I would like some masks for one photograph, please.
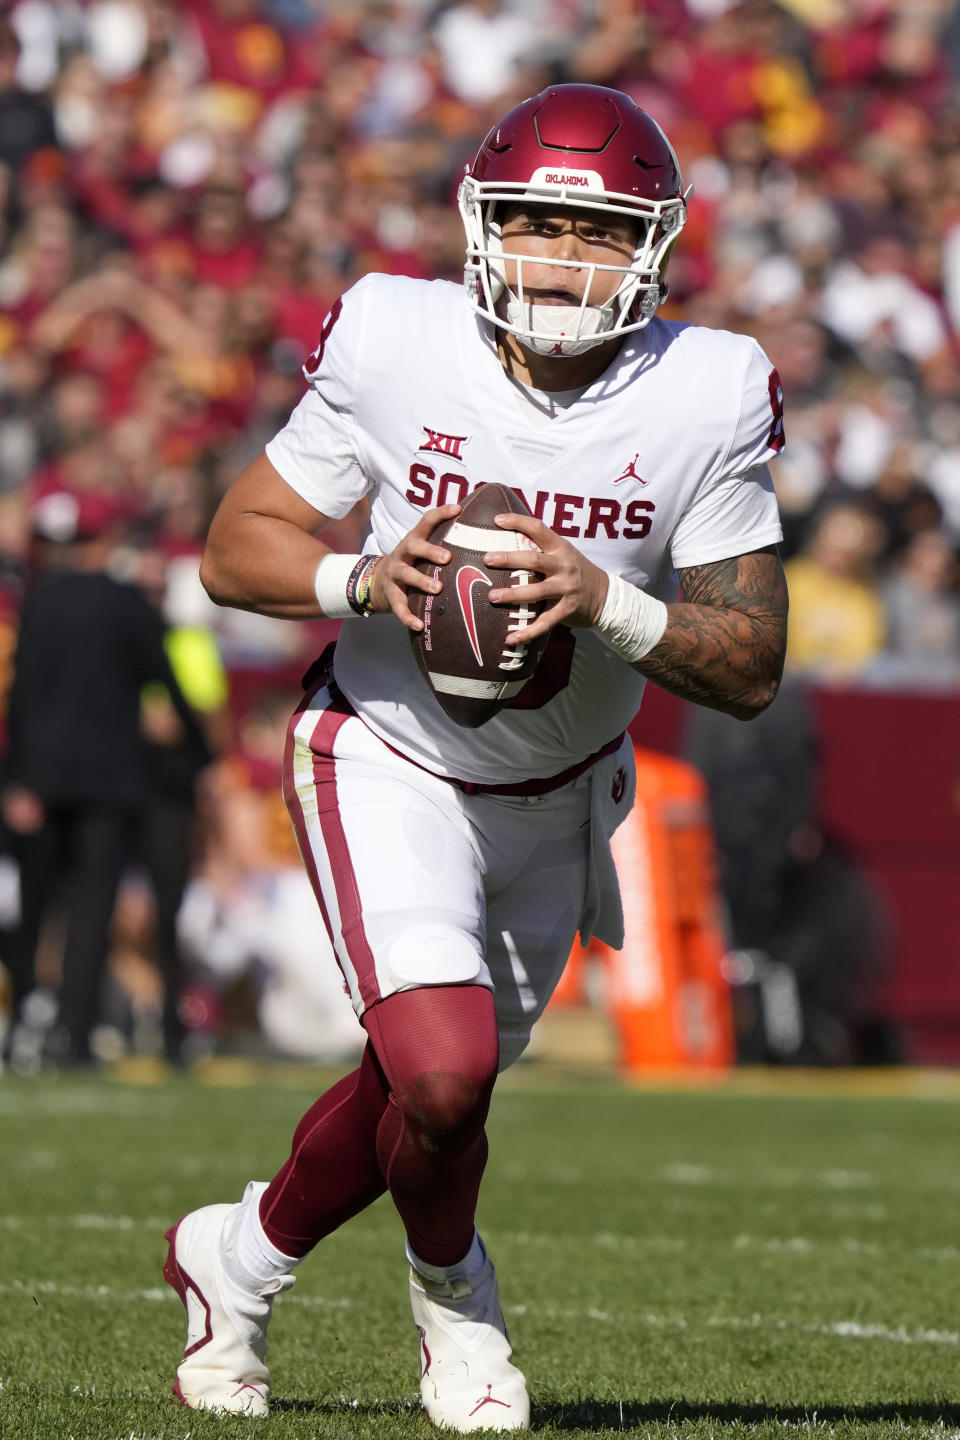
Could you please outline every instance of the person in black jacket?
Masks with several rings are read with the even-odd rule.
[[[2,806],[19,865],[21,896],[20,925],[6,935],[6,964],[12,978],[15,1029],[19,1007],[33,985],[35,952],[45,909],[56,888],[64,886],[66,924],[59,1012],[61,1061],[67,1065],[91,1063],[90,1032],[96,1021],[111,919],[121,874],[129,855],[147,783],[140,740],[141,690],[153,680],[165,686],[188,734],[202,747],[203,737],[174,677],[164,647],[164,621],[141,591],[110,576],[105,568],[122,532],[122,520],[114,503],[103,496],[58,494],[41,501],[37,524],[60,540],[40,540],[41,566],[22,611],[9,710],[9,746]]]
[[[58,148],[52,109],[49,100],[25,89],[17,80],[17,69],[20,52],[20,41],[14,28],[8,19],[0,17],[0,162],[7,164],[16,172],[36,150]]]

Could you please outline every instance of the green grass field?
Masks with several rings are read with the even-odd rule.
[[[496,1096],[480,1224],[498,1265],[505,1310],[534,1401],[534,1428],[546,1434],[589,1435],[624,1429],[646,1436],[779,1436],[796,1429],[837,1436],[954,1435],[960,1431],[960,1142],[957,1100],[641,1092],[593,1075],[545,1084],[532,1066]],[[330,1239],[302,1266],[295,1290],[278,1303],[271,1334],[275,1413],[265,1422],[194,1415],[168,1393],[182,1340],[182,1309],[160,1278],[164,1228],[189,1207],[239,1196],[248,1178],[267,1178],[284,1157],[288,1133],[314,1093],[279,1073],[280,1085],[223,1089],[185,1079],[138,1087],[107,1080],[0,1080],[0,1436],[59,1440],[205,1440],[209,1437],[421,1437],[431,1434],[417,1407],[417,1344],[409,1316],[400,1224],[385,1200]]]

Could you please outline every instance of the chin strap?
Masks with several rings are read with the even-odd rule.
[[[525,347],[541,355],[573,356],[584,352],[608,339],[615,320],[613,299],[602,306],[537,305],[530,302],[522,302],[511,292],[505,306],[506,324],[524,333],[519,338]]]

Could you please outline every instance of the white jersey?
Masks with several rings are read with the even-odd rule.
[[[283,430],[265,447],[268,458],[284,480],[311,505],[330,518],[341,518],[364,496],[371,505],[365,552],[389,553],[429,507],[459,501],[484,481],[505,482],[557,534],[568,537],[593,563],[664,599],[674,597],[675,570],[724,559],[777,542],[783,537],[766,461],[782,447],[782,405],[777,374],[759,346],[749,337],[658,320],[628,336],[616,358],[596,382],[559,409],[506,376],[486,324],[474,314],[459,286],[371,274],[333,306],[305,372],[311,386]],[[437,774],[490,785],[555,775],[600,749],[630,723],[640,706],[645,680],[589,630],[555,630],[538,670],[510,706],[478,730],[459,729],[441,711],[416,664],[409,637],[393,615],[344,622],[334,658],[336,683],[369,727],[398,751]]]

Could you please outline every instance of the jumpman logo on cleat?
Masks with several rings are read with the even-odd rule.
[[[504,1402],[493,1397],[491,1393],[492,1388],[492,1384],[488,1383],[486,1396],[479,1399],[473,1410],[469,1412],[471,1416],[486,1404],[497,1404],[507,1408],[512,1408],[508,1402]]]

